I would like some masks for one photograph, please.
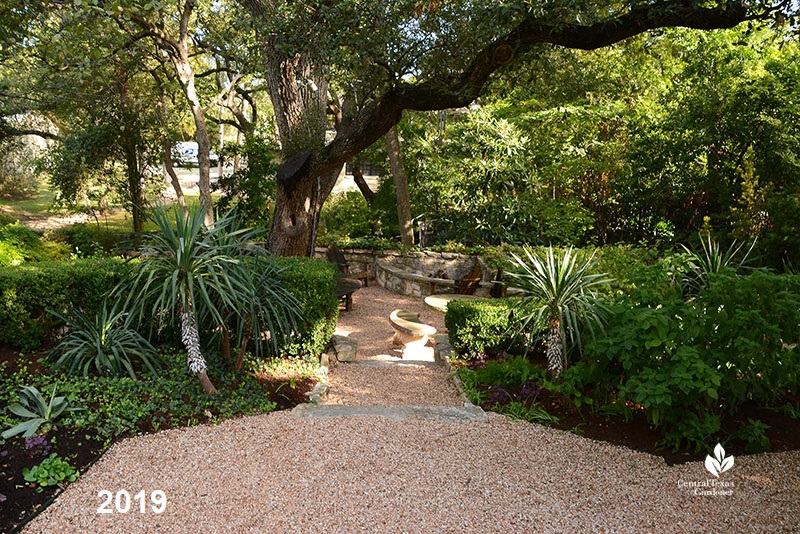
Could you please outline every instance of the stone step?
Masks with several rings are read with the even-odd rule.
[[[436,420],[447,422],[482,422],[488,419],[486,413],[478,406],[473,405],[465,406],[424,406],[402,407],[374,406],[317,405],[307,404],[300,404],[292,410],[292,415],[299,418],[338,418],[361,417],[383,417],[397,421],[412,419]]]
[[[440,363],[421,360],[385,359],[372,359],[368,360],[359,360],[348,364],[359,367],[384,367],[388,368],[395,367],[403,367],[412,366],[416,367],[437,368],[443,367]]]

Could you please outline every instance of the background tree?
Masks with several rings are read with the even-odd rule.
[[[270,234],[270,248],[277,253],[293,255],[309,254],[313,247],[312,235],[321,203],[327,198],[342,165],[398,124],[403,110],[429,110],[464,107],[478,96],[493,74],[521,55],[541,50],[541,44],[549,43],[569,48],[592,49],[601,48],[652,29],[677,25],[702,29],[730,27],[748,19],[765,17],[777,9],[787,9],[788,5],[747,7],[729,3],[700,7],[668,1],[636,6],[620,11],[619,6],[603,3],[580,8],[543,4],[494,4],[486,6],[464,1],[450,4],[408,2],[363,4],[354,2],[288,4],[250,0],[240,2],[254,16],[278,126],[285,163],[278,173],[276,212]],[[358,84],[360,103],[356,112],[342,121],[332,141],[325,143],[327,91],[331,73],[343,72],[343,80]]]

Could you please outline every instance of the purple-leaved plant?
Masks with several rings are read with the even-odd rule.
[[[497,405],[505,405],[513,400],[509,392],[500,386],[496,385],[491,387],[491,394],[488,399],[488,403],[492,406]]]
[[[532,402],[534,402],[541,392],[541,389],[536,381],[528,381],[521,386],[518,393],[518,397],[521,402],[525,402],[529,400]]]
[[[47,456],[51,450],[51,446],[46,437],[39,435],[34,435],[25,439],[25,448],[28,455],[32,458]]]
[[[468,368],[472,370],[482,368],[486,366],[486,363],[489,357],[486,353],[476,353],[467,363]]]

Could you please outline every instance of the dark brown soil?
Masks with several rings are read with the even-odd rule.
[[[555,428],[573,432],[591,439],[608,442],[662,457],[669,465],[702,460],[709,451],[676,451],[658,445],[664,438],[660,428],[655,427],[647,421],[644,410],[629,404],[627,416],[631,419],[627,421],[620,415],[609,415],[594,413],[586,407],[579,409],[563,394],[555,393],[542,389],[536,398],[526,400],[527,406],[536,401],[549,415],[559,418],[559,422],[549,424]],[[798,420],[785,415],[776,409],[765,408],[753,404],[744,406],[735,416],[721,419],[721,434],[727,437],[749,423],[747,419],[758,420],[770,427],[764,432],[770,441],[769,452],[800,450],[800,434],[797,430]],[[725,446],[726,451],[738,456],[747,455],[744,442],[732,439]],[[519,388],[505,388],[511,400],[521,400]],[[481,405],[486,411],[495,408],[495,400],[489,400]],[[546,359],[534,357],[533,362],[546,369]],[[796,397],[787,400],[794,406],[800,406],[800,398]],[[487,386],[485,398],[491,399],[492,389]]]
[[[62,488],[55,486],[47,487],[38,492],[35,485],[25,481],[22,472],[23,468],[32,468],[52,453],[56,453],[81,473],[85,472],[106,450],[103,443],[84,431],[76,433],[68,429],[54,428],[47,433],[47,452],[27,449],[23,438],[13,438],[0,445],[0,534],[14,532],[52,501]],[[307,401],[305,394],[313,388],[315,381],[307,379],[287,381],[259,376],[261,385],[271,400],[277,404],[276,410],[290,409],[299,404]],[[0,345],[0,362],[5,362],[4,373],[12,374],[25,365],[31,373],[47,372],[44,367],[36,361],[46,353],[41,351],[21,355],[19,350]],[[152,431],[152,428],[139,428],[144,432]],[[161,425],[161,429],[169,428]]]

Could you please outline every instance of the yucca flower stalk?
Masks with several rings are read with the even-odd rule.
[[[545,326],[547,330],[546,338],[548,369],[558,377],[566,366],[567,340],[580,348],[581,342],[581,330],[585,325],[593,335],[595,326],[602,328],[608,309],[602,302],[596,291],[598,287],[610,283],[611,279],[605,274],[594,274],[590,271],[596,266],[595,253],[581,261],[571,247],[558,256],[550,246],[543,255],[534,253],[529,247],[523,247],[525,258],[512,254],[514,269],[508,273],[514,284],[522,293],[523,297],[517,307],[521,319],[523,331],[531,332]]]

